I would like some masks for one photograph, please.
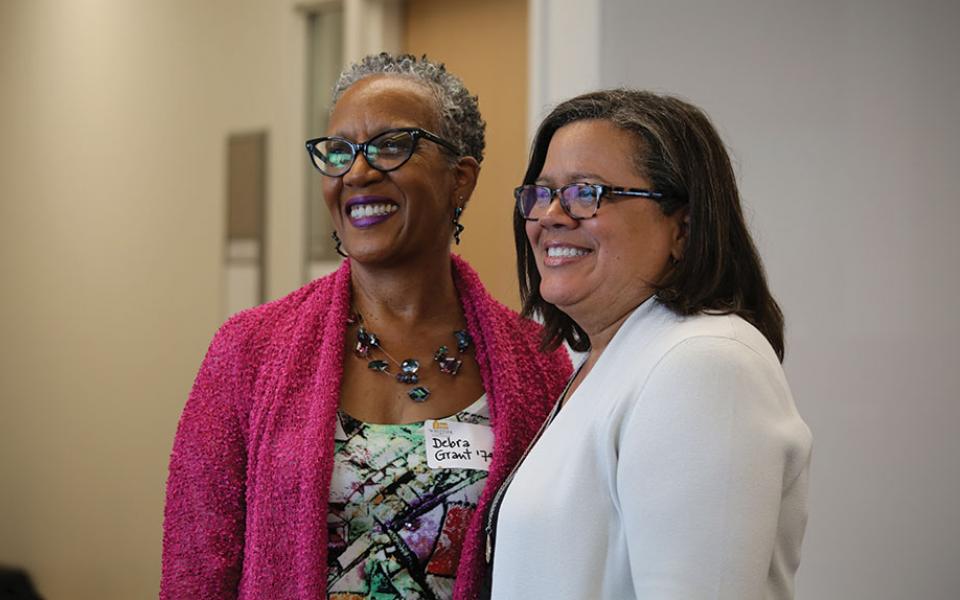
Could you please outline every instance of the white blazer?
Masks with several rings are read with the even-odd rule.
[[[759,331],[739,317],[711,315],[680,317],[651,297],[628,317],[595,365],[526,458],[506,492],[498,518],[494,561],[492,597],[498,600],[536,599],[745,600],[791,599],[807,515],[806,502],[811,433],[797,411],[778,358]]]

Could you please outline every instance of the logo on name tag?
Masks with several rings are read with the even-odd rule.
[[[455,468],[488,470],[493,458],[493,434],[490,426],[443,420],[432,420],[424,423],[427,460],[428,467],[436,469],[443,468]]]

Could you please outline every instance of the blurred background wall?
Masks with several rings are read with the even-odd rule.
[[[338,49],[340,62],[380,48],[425,53],[446,63],[477,94],[488,125],[488,149],[480,185],[466,213],[463,252],[499,299],[516,307],[509,192],[523,174],[530,129],[552,104],[582,90],[625,84],[679,93],[703,107],[714,119],[734,155],[751,223],[788,322],[787,368],[798,403],[816,435],[810,523],[799,580],[800,599],[955,599],[960,555],[960,375],[955,344],[960,328],[953,301],[960,291],[960,203],[956,190],[960,151],[958,5],[948,0],[813,0],[808,2],[619,0],[323,0],[0,0],[0,519],[0,563],[27,567],[48,599],[125,599],[156,597],[166,463],[179,414],[210,336],[234,305],[227,269],[228,138],[263,133],[262,298],[272,300],[296,288],[323,266],[327,231],[310,201],[316,178],[307,165],[301,142],[321,132],[328,83],[317,60]]]
[[[48,599],[131,599],[157,596],[165,472],[174,428],[197,366],[222,315],[227,135],[261,128],[270,131],[269,294],[277,295],[300,284],[302,236],[302,18],[287,1],[2,0],[0,12],[0,282],[0,562],[27,567]]]
[[[322,215],[311,230],[305,196],[318,177],[308,167],[302,140],[324,132],[310,127],[311,117],[324,112],[331,81],[319,90],[309,90],[311,60],[331,49],[313,37],[319,16],[332,14],[342,30],[341,62],[376,50],[408,50],[443,60],[478,94],[490,129],[483,179],[464,218],[467,229],[460,251],[481,268],[498,296],[515,305],[515,283],[506,275],[513,262],[511,231],[496,221],[509,218],[511,193],[526,157],[526,3],[506,1],[466,2],[348,0],[344,2],[132,0],[1,0],[0,9],[0,243],[0,564],[26,566],[47,599],[123,599],[156,597],[166,465],[178,416],[211,335],[237,303],[232,300],[237,282],[225,265],[227,257],[228,137],[264,133],[263,300],[280,297],[308,279],[307,236],[315,232],[332,249]]]

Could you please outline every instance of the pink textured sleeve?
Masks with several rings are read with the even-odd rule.
[[[244,382],[249,376],[241,356],[243,328],[234,321],[224,326],[216,335],[203,362],[180,420],[170,461],[163,532],[163,550],[160,595],[161,600],[187,599],[196,600],[236,598],[243,562],[245,515],[246,428],[247,416],[241,409],[246,392]]]

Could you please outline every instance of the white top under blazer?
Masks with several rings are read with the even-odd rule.
[[[679,316],[651,297],[629,316],[595,365],[529,453],[506,492],[497,522],[492,594],[493,599],[787,600],[792,598],[807,515],[806,500],[812,435],[797,411],[778,358],[761,333],[737,315]]]

